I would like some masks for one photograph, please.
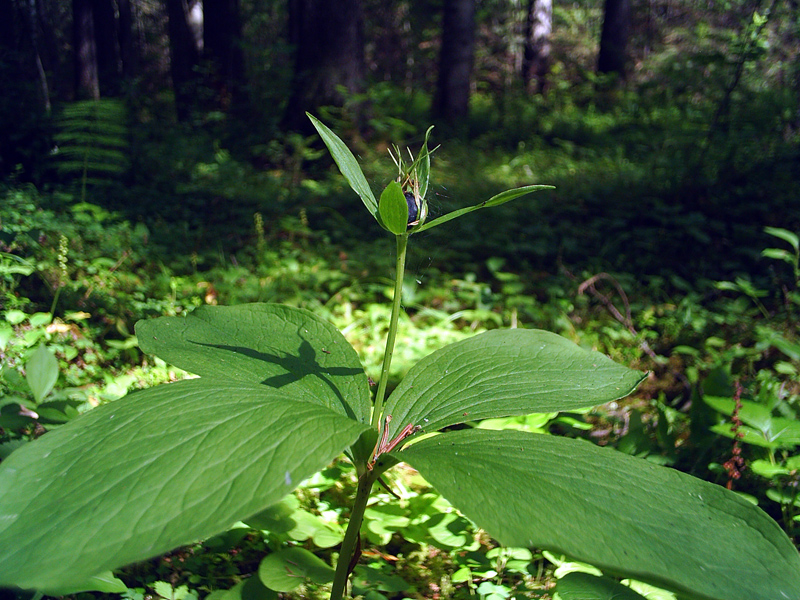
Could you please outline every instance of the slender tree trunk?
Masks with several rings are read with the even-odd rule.
[[[121,91],[119,50],[118,43],[118,28],[114,5],[111,0],[92,0],[92,10],[93,14],[97,60],[98,76],[101,96],[118,96]]]
[[[60,62],[59,58],[62,53],[62,48],[59,41],[57,31],[62,31],[60,23],[58,28],[54,23],[54,17],[48,13],[49,6],[46,0],[32,0],[36,7],[36,17],[37,19],[36,28],[39,33],[38,40],[40,47],[40,53],[45,71],[50,74],[51,79],[55,82],[53,87],[56,88],[60,87],[57,82],[63,79],[60,74],[56,74],[56,70]]]
[[[439,72],[436,95],[434,103],[434,116],[453,122],[468,115],[472,71],[474,58],[475,22],[475,0],[445,0],[442,27],[442,36]]]
[[[131,81],[137,72],[138,63],[135,51],[134,36],[134,21],[131,0],[117,0],[117,4],[119,13],[119,22],[118,41],[120,53],[121,72],[123,80],[127,82]]]
[[[310,130],[310,124],[305,115],[306,111],[314,112],[317,107],[330,104],[341,105],[345,99],[340,91],[340,87],[353,94],[361,90],[364,70],[362,10],[360,0],[289,0],[289,40],[295,49],[294,79],[292,93],[284,119],[284,125],[289,128],[302,131]]]
[[[187,22],[186,5],[184,0],[167,0],[169,42],[170,52],[170,67],[176,106],[176,112],[179,120],[185,120],[189,115],[195,99],[195,88],[196,76],[195,69],[199,61],[199,55],[194,38]]]
[[[529,0],[527,14],[525,33],[525,44],[522,69],[522,76],[525,89],[529,88],[531,81],[535,81],[535,89],[537,93],[541,93],[545,90],[550,64],[552,21],[552,0]]]
[[[96,46],[92,5],[92,0],[72,0],[73,22],[73,46],[75,70],[75,97],[81,99],[98,99],[100,95]]]
[[[38,12],[39,8],[36,2],[26,3],[26,13],[28,34],[32,57],[32,62],[35,68],[36,76],[38,83],[38,88],[41,105],[45,113],[49,113],[51,109],[50,93],[46,73],[41,59],[40,46],[40,36]],[[13,20],[13,14],[6,13],[9,20]]]
[[[47,119],[50,109],[50,96],[49,87],[39,48],[42,42],[42,37],[38,22],[39,16],[37,3],[31,0],[0,0],[0,175],[0,179],[15,171],[24,180],[37,181],[44,171],[42,167],[46,161],[52,146],[51,130]]]
[[[241,45],[241,33],[240,12],[238,0],[203,0],[203,44],[204,56],[209,59],[212,66],[212,87],[217,90],[219,104],[223,107],[229,107],[242,90],[244,75],[244,60]]]
[[[0,0],[0,12],[3,16],[0,20],[0,50],[11,52],[15,49],[16,25],[16,11],[11,0]]]
[[[627,52],[630,18],[630,0],[605,0],[604,17],[601,35],[597,70],[601,73],[616,73],[623,79],[626,74]]]
[[[201,56],[204,48],[204,17],[203,4],[202,0],[186,0],[186,18],[188,26],[194,40],[197,51]]]
[[[38,49],[37,39],[34,39],[34,59],[38,78],[40,99],[45,113],[49,114],[51,110],[51,104],[49,87],[46,74],[41,59],[41,55]]]

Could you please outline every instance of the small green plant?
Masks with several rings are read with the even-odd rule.
[[[2,360],[0,367],[0,460],[35,435],[37,429],[44,432],[44,427],[64,423],[77,415],[82,402],[55,388],[60,372],[58,361],[52,349],[46,342],[48,336],[47,329],[52,323],[51,313],[37,313],[28,315],[16,308],[0,314],[4,318],[0,323],[0,356]]]
[[[733,457],[723,465],[728,474],[729,485],[741,476],[746,464],[763,490],[756,490],[780,505],[784,529],[796,538],[800,511],[800,498],[798,494],[798,482],[800,462],[797,452],[800,447],[800,421],[797,417],[797,395],[763,381],[755,397],[751,399],[742,399],[742,389],[737,387],[732,398],[706,395],[703,399],[705,403],[726,417],[710,429],[717,434],[734,440]],[[762,503],[765,498],[757,498]]]
[[[330,598],[342,599],[359,558],[363,520],[378,520],[367,508],[374,485],[396,464],[406,462],[464,514],[510,548],[543,548],[596,566],[607,574],[632,576],[691,597],[724,600],[794,598],[800,597],[800,558],[788,538],[767,515],[729,490],[584,441],[520,431],[452,428],[484,419],[582,409],[628,396],[644,376],[547,331],[516,329],[488,331],[449,345],[418,361],[389,395],[387,389],[401,307],[406,251],[411,236],[473,211],[498,205],[549,186],[528,186],[501,193],[484,202],[428,221],[426,197],[430,173],[429,129],[419,154],[408,163],[397,148],[393,156],[400,175],[376,199],[353,154],[335,134],[312,116],[313,122],[346,179],[380,226],[395,236],[397,252],[393,299],[381,374],[373,400],[360,358],[337,329],[312,312],[277,304],[200,307],[185,318],[165,317],[137,323],[136,332],[141,348],[200,377],[138,392],[91,411],[15,452],[0,465],[0,584],[55,593],[119,587],[110,570],[225,531],[240,520],[255,521],[302,482],[344,453],[355,467],[357,486],[335,567],[296,545],[269,554],[259,567],[259,581],[276,592],[294,588],[301,582],[331,583]],[[511,588],[487,581],[477,592],[483,597],[508,597]],[[466,528],[464,518],[450,515],[450,535]],[[359,568],[354,588],[362,589],[367,572]],[[608,579],[598,578],[589,588],[608,589]]]
[[[114,375],[106,358],[110,353],[90,338],[92,331],[84,322],[88,315],[84,313],[67,313],[64,319],[54,319],[51,313],[40,312],[29,314],[17,308],[0,312],[0,461],[27,442],[66,423],[97,404],[121,397],[142,373],[128,372]]]
[[[711,468],[727,474],[729,487],[743,474],[747,475],[742,486],[762,507],[774,502],[779,504],[783,529],[795,539],[800,531],[800,499],[798,495],[800,432],[800,391],[796,379],[800,371],[800,344],[797,337],[795,321],[800,302],[798,291],[800,284],[800,242],[797,235],[785,229],[766,227],[766,233],[787,243],[792,248],[767,248],[762,251],[763,257],[784,262],[791,268],[791,279],[770,290],[757,289],[749,280],[738,279],[734,282],[718,282],[717,288],[739,292],[741,296],[737,300],[751,299],[763,316],[750,331],[751,342],[719,357],[720,367],[710,375],[703,400],[714,412],[715,423],[709,428],[714,434],[733,439],[733,456],[723,464],[712,463]],[[776,300],[770,312],[761,301],[761,297]],[[740,378],[733,384],[731,373]]]

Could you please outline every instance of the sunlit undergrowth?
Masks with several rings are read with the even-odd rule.
[[[13,335],[26,338],[24,355],[38,344],[69,335],[78,350],[56,349],[71,386],[94,384],[110,370],[122,373],[142,360],[131,334],[134,320],[154,314],[181,314],[201,304],[236,304],[255,301],[278,302],[311,309],[332,321],[355,344],[370,376],[377,370],[378,342],[386,334],[374,325],[383,322],[383,302],[390,291],[391,255],[387,244],[367,239],[345,251],[326,232],[312,228],[302,213],[265,225],[252,215],[249,250],[231,254],[211,252],[166,261],[148,251],[154,245],[145,226],[134,227],[89,205],[63,212],[43,210],[44,200],[31,189],[8,190],[0,209],[3,223],[1,289],[5,323],[3,345],[8,353]],[[733,376],[755,377],[763,367],[778,365],[778,375],[791,376],[796,356],[767,332],[794,339],[796,282],[789,266],[764,258],[761,263],[772,271],[772,282],[761,279],[747,287],[744,279],[722,291],[711,282],[694,286],[679,278],[638,278],[621,272],[596,284],[607,300],[579,286],[597,273],[586,270],[572,272],[567,264],[545,271],[498,256],[466,261],[447,239],[440,245],[432,233],[409,259],[394,376],[400,376],[414,360],[447,343],[479,331],[500,327],[537,327],[557,332],[583,345],[609,353],[615,360],[664,374],[669,383],[654,384],[654,396],[665,390],[667,401],[689,401],[692,387],[710,371],[722,367]],[[55,310],[53,322],[36,318],[32,326],[30,316]],[[626,293],[624,300],[615,285]]]
[[[529,262],[476,251],[465,261],[463,248],[483,237],[476,231],[459,240],[430,236],[410,262],[392,378],[396,382],[411,364],[438,347],[480,331],[500,327],[545,328],[612,355],[613,360],[654,372],[634,399],[583,413],[550,415],[542,421],[505,423],[510,426],[579,436],[682,469],[748,493],[794,537],[797,512],[795,451],[800,442],[795,430],[798,395],[797,282],[790,236],[771,240],[783,250],[761,259],[772,279],[733,278],[724,285],[690,284],[680,278],[639,278],[623,272],[592,280],[597,272],[563,263],[546,271]],[[265,225],[263,216],[251,215],[247,250],[229,253],[210,251],[168,260],[153,258],[149,230],[87,204],[65,210],[42,210],[57,203],[26,188],[10,190],[0,210],[3,227],[0,270],[3,431],[0,447],[7,452],[97,403],[112,401],[128,390],[184,376],[162,363],[146,363],[130,334],[135,319],[154,314],[182,314],[199,305],[273,301],[307,308],[332,321],[354,344],[370,376],[377,374],[387,310],[384,301],[390,290],[391,255],[387,245],[367,239],[347,250],[300,210]],[[557,557],[496,549],[490,540],[410,474],[389,484],[400,497],[383,511],[367,512],[369,564],[356,571],[356,583],[374,598],[411,594],[443,598],[537,596],[552,583]],[[335,539],[345,517],[335,497],[354,485],[354,475],[339,465],[304,486],[287,506],[307,528],[280,533],[238,529],[200,546],[187,548],[123,573],[131,598],[155,595],[197,596],[247,581],[270,545],[289,540],[327,559],[333,550],[319,539]],[[729,435],[737,410],[714,397],[733,402],[736,381],[743,386],[738,429],[748,432],[740,446],[745,466],[724,466],[735,455]],[[58,362],[49,388],[31,375],[53,376],[47,367],[32,368],[44,347]],[[323,597],[325,593],[304,585],[293,597]],[[17,403],[40,416],[10,419]],[[452,204],[452,184],[439,187],[439,202]]]

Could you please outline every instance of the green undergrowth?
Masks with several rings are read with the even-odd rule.
[[[759,260],[771,277],[691,284],[680,278],[638,278],[626,273],[601,274],[587,270],[545,272],[498,255],[458,262],[459,252],[447,243],[411,256],[391,380],[397,382],[412,364],[435,349],[484,330],[502,327],[544,328],[610,355],[616,361],[652,372],[635,397],[588,411],[509,419],[480,425],[577,436],[698,475],[746,494],[777,520],[791,536],[797,535],[798,512],[796,451],[800,443],[797,419],[800,348],[796,333],[799,312],[796,242],[789,231],[764,233],[772,242]],[[184,314],[199,305],[280,302],[310,309],[333,322],[355,346],[368,374],[376,380],[387,318],[385,300],[391,293],[392,259],[389,246],[367,239],[345,252],[328,231],[315,228],[304,210],[267,223],[259,212],[250,216],[249,250],[231,253],[205,252],[168,262],[151,253],[150,230],[90,204],[64,204],[28,188],[7,189],[3,206],[0,272],[1,456],[79,414],[134,389],[184,377],[184,373],[141,355],[131,333],[134,320],[153,314]],[[387,503],[367,511],[363,539],[364,556],[354,578],[356,592],[370,599],[403,597],[480,598],[542,597],[555,580],[584,567],[526,550],[500,549],[409,470],[388,482]],[[284,501],[268,527],[243,523],[224,535],[121,572],[130,599],[223,596],[232,588],[271,597],[252,575],[261,571],[264,557],[299,547],[330,563],[346,517],[341,500],[355,484],[354,474],[337,462]],[[307,579],[282,597],[324,597],[326,590]]]

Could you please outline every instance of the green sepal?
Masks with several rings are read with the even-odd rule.
[[[411,167],[411,171],[416,171],[416,177],[419,187],[419,196],[424,199],[426,195],[429,184],[430,170],[430,155],[436,149],[429,151],[428,146],[428,139],[433,129],[432,125],[426,132],[423,144],[417,157]]]
[[[393,181],[385,188],[380,197],[379,212],[384,226],[392,233],[399,235],[406,233],[408,226],[408,220],[409,212],[408,205],[400,185]]]

